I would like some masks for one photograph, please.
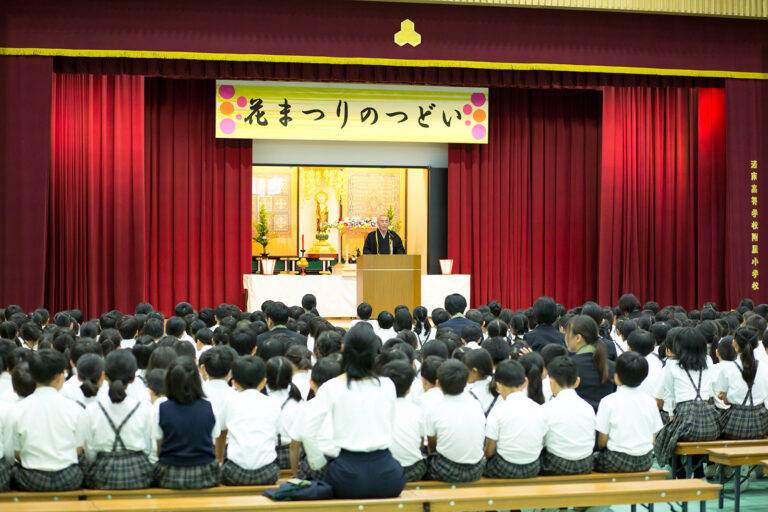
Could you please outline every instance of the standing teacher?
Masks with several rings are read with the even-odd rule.
[[[390,221],[388,215],[379,215],[377,219],[377,229],[367,235],[363,248],[363,254],[406,254],[401,238],[395,233],[389,230]]]

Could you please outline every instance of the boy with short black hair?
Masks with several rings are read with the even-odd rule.
[[[38,386],[33,394],[16,404],[11,414],[8,427],[12,435],[13,450],[20,464],[13,477],[16,488],[26,491],[66,491],[80,488],[84,476],[78,461],[85,439],[84,411],[79,405],[61,395],[58,391],[64,382],[67,362],[62,354],[52,349],[42,349],[29,357],[29,371]]]
[[[660,431],[663,425],[654,399],[647,395],[640,387],[648,374],[648,363],[641,354],[633,351],[623,353],[617,358],[614,379],[618,387],[617,391],[603,398],[600,402],[596,419],[596,428],[598,432],[598,447],[602,450],[596,454],[595,470],[601,472],[634,472],[647,471],[653,463],[653,451],[656,432]]]
[[[391,451],[393,456],[404,468],[406,479],[410,482],[422,480],[426,472],[427,465],[421,451],[423,438],[426,434],[424,415],[422,409],[405,398],[415,377],[415,372],[413,368],[406,360],[395,360],[384,365],[381,371],[382,376],[390,378],[395,385],[397,396],[395,404],[395,426],[392,437]]]
[[[220,407],[230,398],[235,394],[235,390],[227,382],[235,360],[236,354],[229,346],[216,346],[202,354],[200,361],[201,376],[203,377],[203,389],[206,396],[213,406],[215,410]]]
[[[483,456],[483,448],[485,436],[485,415],[478,401],[464,392],[470,371],[462,362],[455,359],[450,359],[443,362],[438,369],[436,383],[445,395],[437,406],[426,412],[426,429],[430,454],[428,471],[430,479],[451,482],[469,482],[478,480],[482,475],[485,464]]]
[[[371,324],[375,328],[376,327],[370,319],[372,312],[372,307],[369,303],[363,302],[357,306],[357,319],[353,320],[350,324],[350,328],[356,324],[363,322]]]
[[[394,316],[388,311],[381,311],[377,318],[378,328],[375,328],[376,335],[380,338],[383,343],[392,338],[396,337],[396,333],[393,327],[394,323]]]
[[[591,472],[593,467],[593,451],[595,440],[595,413],[591,405],[576,394],[575,388],[579,386],[578,368],[570,358],[562,356],[554,359],[547,366],[553,398],[542,405],[546,427],[541,462],[542,474],[583,474]]]
[[[483,339],[483,331],[481,325],[474,325],[470,324],[463,327],[461,331],[461,337],[462,343],[472,349],[479,349],[481,343]]]
[[[446,358],[433,355],[425,358],[420,368],[420,373],[423,391],[418,398],[417,403],[425,415],[443,399],[443,393],[437,385],[437,370]]]

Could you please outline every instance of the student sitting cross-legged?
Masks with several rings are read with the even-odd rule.
[[[543,474],[582,474],[591,472],[593,467],[593,450],[595,442],[595,412],[587,402],[577,395],[575,389],[579,384],[578,370],[576,364],[568,357],[561,356],[554,359],[547,365],[553,396],[551,400],[542,405],[546,428],[544,447],[541,458],[541,469]]]
[[[13,481],[16,488],[25,491],[66,491],[80,488],[84,476],[78,461],[85,438],[83,417],[84,411],[82,407],[61,395],[58,391],[64,382],[66,361],[61,353],[52,349],[42,349],[29,354],[29,372],[37,384],[35,392],[14,406],[8,427],[11,433],[14,453],[20,464],[14,470]]]
[[[280,414],[280,403],[260,392],[266,384],[266,366],[263,360],[257,356],[240,356],[235,361],[232,368],[233,387],[238,391],[219,407],[219,421],[222,433],[217,442],[221,445],[226,444],[226,457],[221,467],[221,482],[226,485],[264,485],[276,483],[280,475],[280,469],[277,461],[276,444]]]
[[[526,389],[528,382],[524,368],[518,361],[502,361],[497,367],[495,375],[495,384],[499,394],[503,399],[492,409],[487,419],[485,455],[487,459],[484,475],[493,478],[532,478],[540,472],[540,454],[542,450],[545,427],[542,407],[527,396]]]
[[[598,432],[598,447],[602,450],[596,454],[595,470],[601,472],[632,472],[647,471],[652,465],[655,434],[663,427],[656,403],[640,386],[648,374],[648,362],[639,352],[628,352],[620,354],[616,361],[614,379],[618,387],[617,391],[603,398],[599,405],[596,420],[596,428]]]
[[[441,364],[437,371],[437,386],[442,390],[444,397],[437,405],[426,412],[426,429],[430,453],[428,474],[430,479],[451,482],[469,482],[477,480],[481,477],[484,468],[483,445],[485,434],[485,417],[480,403],[464,391],[470,370],[460,361],[451,358]]]

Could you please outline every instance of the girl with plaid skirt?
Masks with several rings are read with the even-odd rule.
[[[671,460],[677,441],[707,441],[717,439],[720,434],[720,418],[715,406],[710,403],[711,393],[711,376],[707,364],[706,342],[701,334],[693,328],[687,326],[666,340],[671,344],[667,348],[668,359],[664,371],[662,395],[666,403],[674,404],[673,415],[670,422],[658,433],[654,450],[657,461],[663,466]],[[704,472],[696,470],[702,477]]]
[[[304,438],[304,417],[309,414],[316,403],[313,399],[322,385],[329,380],[334,378],[341,374],[341,365],[334,358],[324,357],[317,362],[311,370],[310,391],[307,401],[301,403],[299,410],[293,422],[288,429],[288,433],[291,439],[291,468],[293,476],[307,480],[320,480],[325,478],[326,465],[316,471],[311,469],[302,448],[302,442]],[[323,425],[318,434],[318,444],[327,461],[335,459],[339,453],[339,448],[334,442],[331,436],[332,428],[329,417],[326,417]]]
[[[289,360],[282,356],[272,356],[266,363],[266,394],[279,403],[280,411],[280,417],[276,448],[280,469],[290,469],[290,445],[291,439],[288,433],[288,426],[294,422],[299,406],[302,400],[300,390],[292,381],[293,375],[293,368]]]
[[[497,366],[494,378],[494,383],[501,398],[497,406],[492,409],[487,419],[485,456],[487,460],[484,474],[491,478],[530,478],[538,475],[540,468],[539,456],[543,448],[543,440],[546,426],[540,405],[527,396],[526,389],[529,384],[524,367],[518,361],[503,361]]]
[[[732,343],[739,355],[739,361],[722,362],[718,366],[723,365],[716,381],[715,388],[719,398],[731,406],[721,412],[723,439],[760,439],[765,437],[768,430],[768,410],[763,406],[768,394],[768,365],[761,364],[754,358],[754,349],[759,345],[759,333],[751,327],[741,327],[735,332]]]
[[[217,486],[219,482],[219,465],[215,456],[214,441],[219,435],[220,429],[211,404],[204,396],[200,375],[193,359],[188,357],[179,357],[172,363],[167,372],[165,382],[167,400],[160,404],[153,428],[153,436],[157,443],[159,460],[155,468],[155,483],[160,487],[176,489],[197,489]]]
[[[105,375],[109,385],[108,397],[100,398],[86,408],[86,443],[85,450],[87,459],[84,464],[85,486],[96,489],[137,489],[150,487],[153,476],[153,467],[149,460],[152,426],[151,406],[126,395],[126,388],[134,379],[137,368],[136,359],[128,349],[110,352],[105,361]],[[89,354],[81,357],[78,363],[86,358]]]
[[[352,327],[343,338],[342,360],[343,374],[324,383],[313,400],[315,406],[305,418],[305,431],[304,446],[310,467],[316,471],[327,464],[325,481],[332,485],[335,498],[363,499],[368,498],[388,498],[398,496],[404,488],[406,481],[402,466],[396,461],[389,450],[392,443],[394,429],[396,392],[395,387],[390,379],[378,377],[372,369],[381,343],[369,324],[359,323]],[[339,457],[329,463],[319,445],[318,434],[327,416],[331,418],[333,439],[340,449]]]

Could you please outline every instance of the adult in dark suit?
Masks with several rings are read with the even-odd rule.
[[[270,304],[266,307],[267,325],[270,330],[260,334],[257,338],[257,351],[266,340],[277,334],[284,334],[297,342],[305,346],[307,345],[307,341],[306,337],[296,332],[292,331],[285,326],[289,318],[289,312],[288,308],[284,303],[277,301]]]
[[[363,248],[363,254],[406,254],[405,248],[399,235],[389,230],[390,221],[388,215],[379,215],[377,219],[377,229],[367,235]]]
[[[523,339],[534,351],[540,352],[543,347],[551,343],[566,346],[564,334],[552,325],[557,318],[557,306],[553,299],[545,296],[537,299],[533,306],[533,313],[537,324],[534,329],[524,334]]]
[[[438,329],[446,327],[453,329],[461,338],[462,330],[465,326],[470,325],[478,326],[480,325],[466,318],[463,314],[467,306],[466,299],[461,295],[457,293],[449,295],[445,298],[444,305],[445,309],[451,317],[449,320],[438,324]]]

